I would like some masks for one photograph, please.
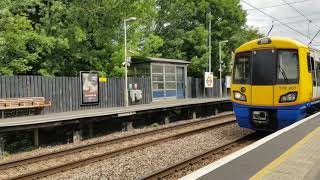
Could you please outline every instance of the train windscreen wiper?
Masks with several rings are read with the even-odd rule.
[[[287,77],[285,72],[281,66],[280,64],[279,67],[279,68],[282,75],[286,82],[287,83],[289,83],[289,81]]]

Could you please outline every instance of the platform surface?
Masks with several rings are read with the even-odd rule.
[[[320,180],[320,113],[317,113],[290,126],[276,132],[240,150],[186,176],[180,179],[184,180],[199,179],[203,180],[220,179],[226,180],[237,179],[255,179],[278,180],[287,179],[291,180],[298,179]]]
[[[139,111],[143,111],[159,109],[168,108],[198,104],[210,103],[217,102],[225,101],[229,101],[229,98],[202,98],[204,99],[196,98],[190,99],[182,99],[176,100],[178,99],[155,101],[150,104],[134,105],[127,107],[120,107],[97,109],[77,111],[73,111],[58,113],[54,113],[42,115],[30,116],[10,118],[0,119],[0,128],[5,127],[17,126],[26,125],[46,123],[71,120],[83,118],[105,116],[112,115],[127,116],[135,113]]]

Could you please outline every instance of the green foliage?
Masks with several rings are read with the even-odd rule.
[[[189,72],[192,76],[202,76],[207,66],[207,61],[209,56],[207,47],[208,27],[208,19],[212,19],[212,57],[214,70],[217,71],[217,42],[228,38],[231,42],[223,47],[223,57],[227,71],[231,52],[235,47],[248,40],[260,36],[257,32],[245,26],[245,19],[246,15],[239,5],[239,0],[178,0],[174,1],[158,0],[85,0],[1,0],[0,5],[0,74],[10,75],[19,74],[54,76],[77,76],[79,71],[88,70],[98,70],[105,76],[122,76],[124,71],[122,65],[124,58],[124,37],[123,20],[134,15],[139,20],[128,23],[128,45],[129,55],[135,55],[184,59],[190,61]]]
[[[159,127],[161,126],[157,123],[154,123],[152,124],[148,127],[155,128]]]
[[[229,43],[223,47],[223,51],[222,58],[224,62],[224,72],[227,73],[230,68],[231,52],[242,43],[260,36],[257,32],[247,27],[245,27],[246,17],[245,11],[242,10],[238,0],[179,0],[173,1],[159,0],[158,5],[160,8],[159,13],[161,15],[157,21],[157,26],[156,31],[159,36],[163,38],[165,43],[161,49],[163,56],[191,61],[191,65],[189,67],[189,75],[196,77],[203,77],[203,72],[207,69],[209,56],[208,51],[208,23],[211,18],[212,30],[211,34],[212,40],[212,55],[211,53],[213,70],[217,76],[218,74],[219,65],[218,62],[219,57],[218,48],[218,42],[222,40],[229,40]]]
[[[6,143],[5,141],[6,146],[5,147],[5,151],[8,153],[14,153],[26,151],[30,151],[36,148],[33,144],[32,141],[32,131],[22,131],[20,132],[14,132],[6,133],[5,135]]]

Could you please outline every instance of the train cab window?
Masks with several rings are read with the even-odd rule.
[[[294,50],[279,50],[278,53],[278,59],[277,78],[277,84],[291,84],[298,83],[299,76],[298,59],[298,52]]]
[[[236,84],[249,84],[250,78],[250,54],[252,53],[239,53],[238,55],[237,53],[234,64],[233,81]]]

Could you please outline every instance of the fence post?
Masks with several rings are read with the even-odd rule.
[[[37,127],[35,130],[34,128],[34,146],[38,147],[39,145],[39,131]]]
[[[5,140],[4,133],[1,133],[0,136],[0,155],[3,155],[5,151]]]

